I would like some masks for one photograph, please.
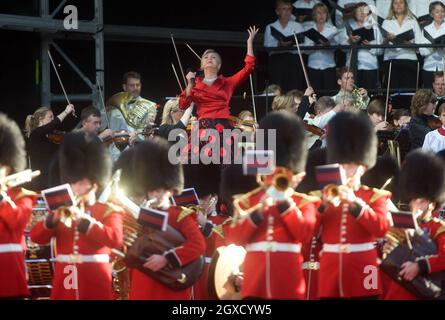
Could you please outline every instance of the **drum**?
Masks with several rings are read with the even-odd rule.
[[[212,261],[209,268],[208,282],[209,298],[215,300],[215,299],[222,300],[240,300],[241,298],[240,294],[241,288],[236,285],[236,277],[242,274],[242,268],[247,251],[243,247],[239,246],[233,245],[219,247],[212,258]]]
[[[51,292],[54,272],[55,242],[54,237],[48,245],[40,245],[31,241],[29,233],[33,226],[46,215],[47,210],[43,202],[39,199],[28,224],[25,230],[26,251],[25,254],[25,265],[27,272],[28,287],[31,295],[31,299],[36,300],[45,299],[49,299]]]

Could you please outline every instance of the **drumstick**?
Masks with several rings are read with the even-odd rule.
[[[192,47],[188,45],[190,44],[185,43],[187,47],[191,50],[194,55],[201,61],[201,57],[191,48]]]
[[[64,87],[59,74],[56,67],[53,59],[49,50],[47,51],[53,67],[57,77],[60,85],[62,89],[65,96],[66,100],[69,105],[71,104],[70,102],[67,94]],[[72,113],[74,117],[77,117],[76,113],[75,115],[75,111],[74,108]]]
[[[384,120],[386,123],[387,119],[388,105],[389,101],[390,83],[391,79],[392,65],[392,59],[390,62],[388,77],[387,93],[386,97],[385,110]]]
[[[250,79],[250,83],[252,99],[252,103],[254,115],[255,124],[257,121],[256,107],[255,100],[254,92],[253,81],[252,74],[249,75]]]
[[[172,68],[174,73],[180,89],[182,93],[183,90],[183,87],[182,86],[178,75],[175,67],[173,63],[171,63]]]
[[[177,49],[173,35],[174,34],[171,34],[171,38],[172,42],[175,52],[178,62],[185,85],[186,87],[187,85],[187,83],[186,78],[184,74],[183,68],[181,62]]]
[[[307,73],[304,63],[303,58],[301,53],[297,36],[295,30],[294,32],[294,36],[296,43],[299,56],[300,60],[304,75],[306,83],[308,88],[311,87]]]

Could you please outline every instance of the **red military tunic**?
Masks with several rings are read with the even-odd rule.
[[[428,232],[430,236],[430,238],[434,240],[437,246],[437,253],[436,255],[424,258],[426,269],[426,274],[442,271],[445,271],[445,222],[437,218],[433,218],[430,220],[420,224],[420,227]],[[386,293],[384,294],[383,299],[388,300],[414,300],[418,298],[398,283],[390,279],[388,288]]]
[[[24,231],[31,217],[33,207],[37,198],[37,194],[23,189],[10,189],[7,193],[16,206],[15,210],[9,203],[4,200],[0,203],[0,294],[0,298],[16,298],[29,296],[27,284],[24,260],[25,241],[24,238]]]
[[[167,259],[171,265],[175,265],[180,266],[185,265],[195,260],[205,253],[205,241],[198,227],[195,215],[188,215],[182,218],[180,215],[183,210],[179,207],[170,207],[168,210],[168,224],[181,233],[186,239],[183,245],[166,254]],[[192,298],[192,287],[179,291],[175,291],[167,287],[154,279],[135,269],[131,269],[131,277],[130,300],[187,300]]]
[[[319,230],[316,231],[310,242],[303,244],[302,252],[304,260],[302,268],[303,268],[306,284],[306,289],[305,300],[318,300],[318,275],[320,267],[319,258],[320,253],[322,249],[322,245],[321,240],[319,234]]]
[[[53,228],[48,228],[46,220],[39,221],[30,233],[32,241],[41,244],[47,244],[52,237],[56,237],[56,246],[57,254],[51,299],[62,300],[108,300],[113,299],[111,265],[108,260],[112,248],[117,248],[121,245],[123,238],[123,224],[122,211],[119,207],[109,204],[96,203],[92,206],[84,208],[86,213],[90,213],[92,218],[86,229],[82,232],[81,224],[87,219],[73,221],[73,226],[69,228],[59,221]],[[80,255],[80,259],[94,259],[94,262],[86,261],[77,264],[74,256],[70,261],[61,259],[77,253]],[[72,284],[76,274],[72,271],[77,269],[77,290]]]
[[[302,267],[303,258],[301,252],[301,244],[310,240],[316,224],[316,209],[320,203],[320,199],[302,194],[295,193],[290,196],[291,200],[285,205],[275,205],[264,210],[262,217],[257,210],[244,217],[228,230],[227,242],[246,247],[247,252],[243,266],[244,278],[241,293],[242,298],[281,299],[305,299],[305,282]],[[256,189],[245,202],[241,204],[243,208],[249,208],[259,203],[266,190]]]
[[[321,236],[323,247],[320,258],[320,269],[318,279],[318,294],[320,298],[345,298],[375,296],[381,294],[380,276],[377,280],[377,285],[368,282],[368,276],[374,271],[378,276],[378,255],[375,247],[375,241],[379,238],[384,237],[389,227],[389,221],[387,215],[387,200],[392,196],[390,192],[370,188],[362,186],[354,193],[362,202],[362,207],[357,217],[353,216],[347,207],[340,206],[336,208],[330,205],[320,214]]]

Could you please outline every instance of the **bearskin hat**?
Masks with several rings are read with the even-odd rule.
[[[305,170],[306,174],[304,178],[298,186],[297,189],[298,192],[307,193],[320,189],[319,184],[316,178],[316,172],[315,168],[318,166],[326,165],[326,159],[327,153],[326,148],[320,148],[322,149],[317,149],[308,153],[306,168]]]
[[[227,167],[223,169],[221,173],[220,194],[221,200],[225,203],[229,203],[233,200],[233,196],[239,194],[244,194],[258,187],[258,184],[255,176],[243,174],[243,165],[234,164]]]
[[[100,186],[105,186],[110,177],[112,162],[108,151],[103,143],[95,134],[85,132],[80,130],[66,134],[59,151],[60,178],[63,183],[72,183],[88,178],[91,182],[96,183]]]
[[[0,148],[1,152],[0,157],[0,166],[9,166],[13,172],[18,172],[24,170],[26,166],[26,159],[25,142],[21,132],[16,122],[11,119],[4,114],[0,112]]]
[[[139,143],[135,147],[133,159],[134,188],[140,192],[144,192],[145,193],[159,189],[172,190],[176,193],[181,193],[184,185],[183,169],[181,164],[172,164],[169,160],[169,155],[170,143],[166,140],[157,136],[156,138]]]
[[[327,157],[328,163],[355,163],[363,165],[369,168],[373,167],[376,163],[377,151],[377,137],[369,117],[365,115],[348,112],[341,112],[331,119],[328,125],[327,142]]]
[[[292,113],[287,111],[277,111],[268,114],[265,118],[261,120],[259,127],[264,130],[265,142],[264,146],[271,150],[273,149],[272,145],[268,145],[274,142],[268,134],[268,129],[276,129],[276,152],[275,156],[276,162],[276,166],[284,167],[296,173],[304,172],[306,163],[307,153],[306,138],[302,120]]]
[[[184,172],[185,188],[195,188],[197,194],[200,199],[204,198],[211,194],[219,194],[219,188],[221,173],[221,166],[216,164],[188,164],[183,166]]]
[[[413,199],[424,198],[436,203],[436,207],[442,206],[445,201],[445,162],[439,157],[431,153],[427,153],[420,150],[416,150],[408,154],[402,166],[400,178],[400,189],[402,201],[408,203]]]

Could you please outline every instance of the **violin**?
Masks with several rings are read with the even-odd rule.
[[[52,143],[57,144],[61,144],[63,140],[66,133],[61,131],[56,130],[51,133],[47,134],[47,137]]]
[[[237,117],[233,116],[231,116],[230,119],[233,123],[234,128],[237,129],[241,130],[243,132],[255,132],[258,127],[258,123],[253,120],[243,120]]]
[[[433,115],[432,115],[428,117],[427,123],[428,127],[429,127],[433,130],[435,130],[439,129],[442,125],[442,123],[439,118]]]
[[[130,135],[128,131],[126,130],[118,130],[113,132],[113,135],[108,136],[102,140],[108,146],[114,143],[119,150],[122,151],[127,147],[129,143]]]
[[[314,125],[309,124],[305,122],[304,121],[305,129],[305,130],[315,135],[320,137],[324,135],[325,134],[325,130],[318,127]]]

